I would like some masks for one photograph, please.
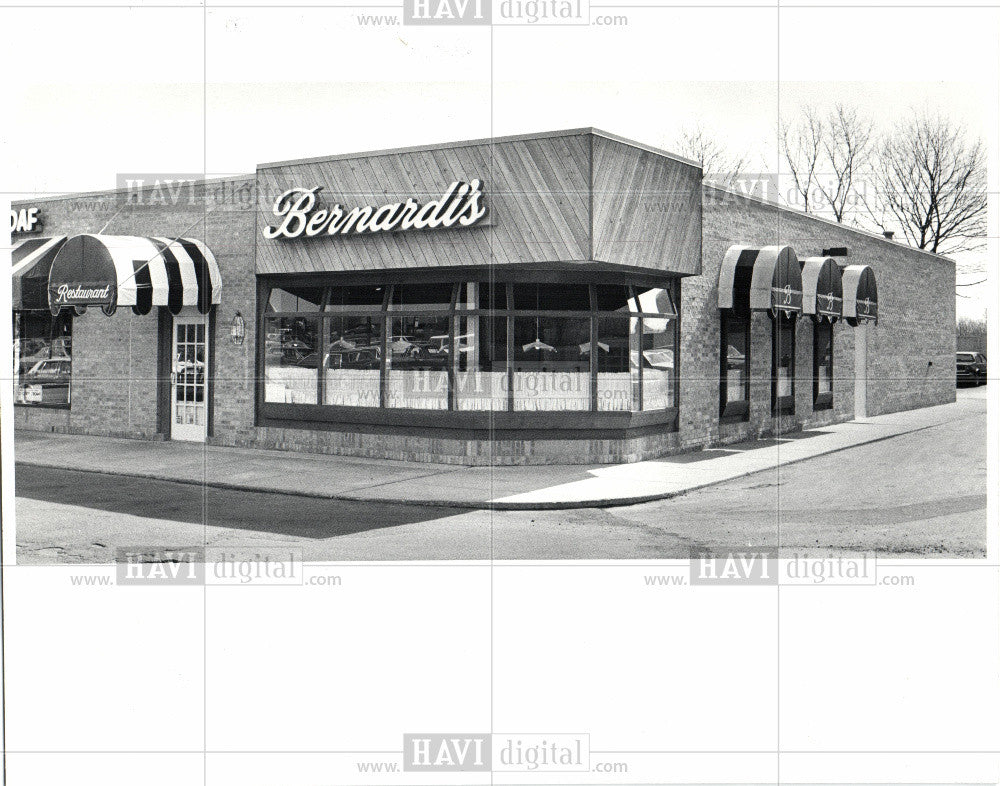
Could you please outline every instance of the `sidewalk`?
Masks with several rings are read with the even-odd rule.
[[[769,439],[624,465],[560,465],[513,467],[468,467],[197,445],[18,431],[15,438],[16,463],[20,464],[112,474],[252,491],[273,492],[329,499],[443,506],[473,509],[530,510],[620,506],[667,498],[757,472],[776,472],[779,466],[940,425],[968,416],[972,402],[960,400],[956,403],[848,422]]]

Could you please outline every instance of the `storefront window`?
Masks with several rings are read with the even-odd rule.
[[[266,317],[264,327],[264,398],[265,402],[296,404],[317,404],[319,358],[318,349],[319,319],[312,317]]]
[[[729,311],[723,312],[721,325],[722,331],[722,371],[720,383],[721,402],[720,410],[723,417],[731,417],[746,418],[748,414],[749,388],[749,364],[750,322],[748,316],[738,316]]]
[[[68,407],[71,402],[72,320],[66,312],[55,318],[47,311],[14,311],[13,341],[14,400],[16,404],[37,406]]]
[[[456,319],[456,333],[455,382],[457,409],[464,410],[504,411],[508,409],[507,358],[507,318],[486,315],[468,316],[458,315]]]
[[[545,411],[590,410],[590,319],[537,316],[537,317],[514,317],[514,352],[512,360],[514,411]]]
[[[438,316],[393,317],[388,321],[391,327],[387,341],[388,405],[395,408],[448,409],[448,369],[450,344],[448,314]]]
[[[473,411],[561,412],[663,410],[676,407],[677,315],[670,289],[633,287],[623,284],[460,282],[272,288],[267,297],[261,330],[263,338],[264,403],[365,407]]]
[[[814,323],[814,409],[826,409],[832,407],[833,390],[832,386],[833,378],[833,325],[829,322]]]
[[[380,379],[383,319],[381,315],[333,317],[326,320],[326,338],[323,367],[324,404],[341,406],[380,407]]]
[[[773,318],[772,333],[773,362],[772,391],[772,409],[775,414],[790,414],[794,412],[795,347],[794,343],[795,329],[795,318],[780,314]]]
[[[630,411],[638,409],[639,393],[639,320],[624,318],[603,318],[598,320],[598,332],[595,344],[597,348],[597,410],[602,411]]]

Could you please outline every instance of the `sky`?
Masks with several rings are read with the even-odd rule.
[[[777,119],[794,117],[807,105],[823,111],[842,101],[881,131],[917,108],[938,110],[996,149],[997,66],[982,67],[997,49],[996,26],[962,30],[963,41],[932,64],[913,54],[915,47],[886,37],[883,23],[894,17],[870,8],[822,16],[823,38],[814,36],[818,17],[811,9],[782,9],[779,25],[771,9],[728,7],[726,25],[717,24],[719,9],[673,9],[666,28],[659,10],[628,7],[628,25],[618,29],[575,27],[432,28],[362,25],[358,12],[340,8],[113,8],[51,13],[37,9],[23,12],[33,25],[45,24],[47,50],[64,52],[63,58],[39,58],[30,36],[10,39],[6,121],[0,135],[4,191],[14,195],[112,189],[118,172],[237,174],[252,172],[258,164],[273,161],[590,125],[652,145],[676,151],[682,131],[699,125],[731,151],[748,153],[760,171],[780,171]],[[981,316],[992,291],[988,282],[960,289],[959,314]],[[960,257],[960,284],[984,279],[989,256],[985,253]],[[140,43],[147,36],[178,42],[166,49],[137,45],[124,56],[119,41],[129,36]],[[853,48],[829,47],[849,32]],[[87,24],[88,36],[77,35],[80,24]],[[87,57],[70,57],[82,46]]]

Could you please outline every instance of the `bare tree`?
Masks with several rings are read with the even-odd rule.
[[[985,152],[981,141],[970,139],[963,127],[953,125],[947,118],[925,112],[914,114],[888,134],[879,148],[873,170],[874,196],[865,202],[873,220],[883,230],[899,227],[912,245],[936,253],[953,253],[981,248],[985,245],[987,200],[986,189]]]
[[[802,199],[802,207],[807,212],[814,212],[815,205],[811,198],[813,194],[813,188],[823,153],[825,132],[823,121],[813,108],[807,106],[803,111],[802,117],[795,123],[782,123],[781,130],[782,151],[792,176],[796,192]]]
[[[674,146],[679,153],[701,164],[705,179],[729,189],[746,173],[750,163],[750,156],[746,153],[732,153],[717,141],[716,136],[711,134],[699,123],[693,127],[683,129]]]
[[[838,223],[843,223],[848,209],[853,206],[857,196],[855,192],[856,183],[864,176],[868,163],[872,137],[871,125],[860,120],[856,111],[838,103],[829,114],[821,129],[823,152],[823,167],[830,171],[816,174],[816,182],[818,193]]]

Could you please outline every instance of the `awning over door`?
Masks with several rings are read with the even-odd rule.
[[[43,310],[48,308],[48,303],[46,290],[50,268],[57,253],[67,240],[67,236],[29,238],[18,243],[12,248],[12,310]]]
[[[821,322],[825,318],[832,322],[842,316],[843,296],[841,270],[832,257],[809,257],[802,262],[802,288],[803,292],[802,313],[808,315]]]
[[[719,309],[727,309],[797,313],[802,311],[802,280],[800,266],[793,250],[787,246],[769,246],[758,249],[742,246],[732,246],[727,250],[720,272],[718,296]]]
[[[870,267],[862,264],[845,266],[842,271],[843,305],[843,316],[852,326],[856,326],[860,323],[871,321],[877,323],[878,313],[878,296],[876,280],[874,273]]]
[[[80,313],[89,306],[100,306],[105,313],[111,314],[120,306],[131,306],[136,314],[146,314],[155,306],[164,306],[176,313],[186,306],[194,306],[202,313],[207,313],[213,304],[221,303],[221,278],[214,255],[201,241],[190,238],[173,239],[162,237],[79,235],[68,239],[53,260],[48,281],[48,304],[53,313],[70,306]]]

